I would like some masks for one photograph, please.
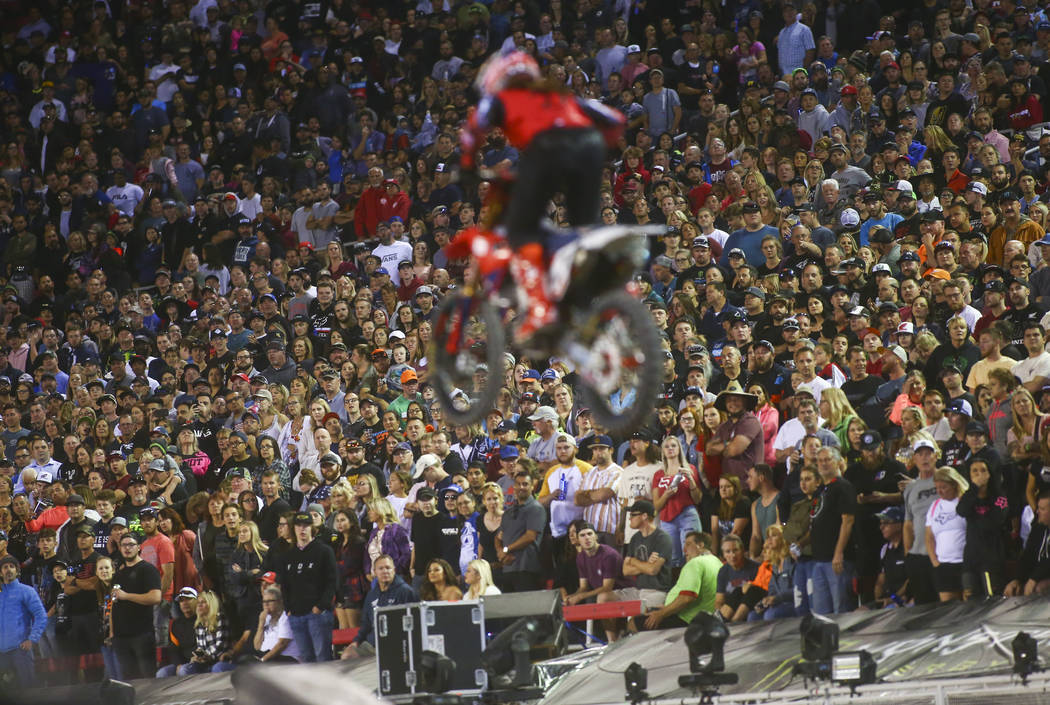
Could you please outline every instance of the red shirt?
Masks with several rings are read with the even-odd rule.
[[[653,478],[652,485],[654,489],[659,488],[662,494],[670,492],[671,496],[660,511],[660,521],[672,521],[688,507],[694,506],[688,483],[684,476],[677,482],[677,488],[671,488],[675,481],[676,475],[666,475],[662,469],[657,471]],[[696,485],[700,487],[700,479],[694,466],[690,465],[689,470]]]

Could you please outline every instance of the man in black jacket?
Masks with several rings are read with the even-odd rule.
[[[332,657],[333,608],[337,575],[335,556],[331,548],[315,539],[311,515],[302,511],[293,517],[296,547],[286,553],[280,573],[280,583],[285,596],[285,605],[292,630],[305,662],[330,661]]]

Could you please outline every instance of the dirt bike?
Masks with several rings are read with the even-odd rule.
[[[621,433],[642,425],[653,411],[661,380],[664,355],[657,330],[647,308],[627,290],[648,258],[647,236],[663,233],[663,226],[634,227],[614,225],[558,233],[548,240],[548,290],[558,312],[556,331],[527,342],[526,354],[539,357],[555,356],[569,363],[578,378],[582,406],[589,408],[596,423],[611,433]],[[480,421],[494,406],[506,376],[507,333],[515,324],[513,310],[523,310],[524,302],[510,273],[511,249],[497,229],[474,228],[457,235],[458,245],[472,254],[463,287],[450,291],[434,311],[432,341],[428,356],[433,387],[448,422],[465,425]]]

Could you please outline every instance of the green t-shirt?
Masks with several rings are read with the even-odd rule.
[[[665,606],[671,604],[681,592],[693,593],[698,597],[676,616],[688,624],[700,612],[714,613],[717,578],[719,571],[722,566],[722,561],[712,554],[706,554],[689,560],[682,568],[679,578],[667,595],[665,601]]]

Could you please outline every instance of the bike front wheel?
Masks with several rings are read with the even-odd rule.
[[[477,297],[455,292],[445,297],[436,308],[433,319],[433,333],[428,355],[433,372],[431,378],[436,397],[448,421],[455,425],[468,425],[481,421],[486,413],[494,407],[502,382],[505,341],[505,333],[498,310],[491,304]]]
[[[653,412],[657,394],[660,389],[663,353],[658,332],[646,307],[625,292],[616,292],[599,298],[587,314],[578,334],[580,342],[588,349],[586,366],[581,371],[581,394],[595,421],[610,433],[620,435],[643,426]]]

